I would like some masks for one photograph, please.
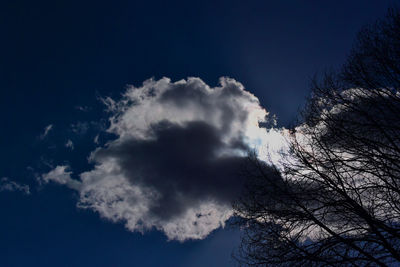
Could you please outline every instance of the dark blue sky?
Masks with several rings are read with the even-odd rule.
[[[217,85],[219,76],[228,76],[236,79],[259,98],[265,108],[278,116],[279,125],[288,125],[293,122],[308,93],[308,81],[317,72],[343,63],[358,30],[364,25],[384,15],[387,8],[396,1],[335,1],[107,1],[2,1],[0,5],[0,111],[1,117],[0,148],[0,175],[31,186],[32,195],[27,196],[18,192],[0,192],[0,266],[232,266],[230,254],[239,243],[238,230],[218,230],[205,240],[180,243],[173,241],[167,242],[164,234],[154,231],[143,235],[126,231],[122,224],[114,224],[101,219],[93,212],[76,208],[76,194],[69,189],[53,185],[38,187],[34,175],[45,170],[45,162],[55,164],[68,160],[79,172],[88,169],[87,156],[96,146],[91,142],[98,126],[93,127],[81,135],[72,135],[71,123],[93,121],[105,118],[98,100],[99,96],[120,96],[127,84],[139,85],[148,78],[170,77],[173,81],[191,76],[199,77],[212,86]],[[62,146],[65,138],[71,138],[79,148],[70,153]],[[44,142],[38,137],[49,123],[55,126]],[[88,112],[78,111],[77,106],[90,107]]]

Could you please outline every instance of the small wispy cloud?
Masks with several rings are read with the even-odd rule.
[[[53,124],[51,124],[49,125],[44,128],[44,132],[40,135],[40,139],[43,140],[49,133],[53,128]]]
[[[77,106],[74,108],[80,111],[85,112],[89,111],[89,107],[85,106]]]
[[[73,189],[79,190],[81,186],[81,182],[73,179],[71,177],[72,172],[70,171],[69,170],[69,166],[65,165],[61,165],[63,166],[58,166],[47,173],[44,174],[39,178],[41,182],[45,184],[51,182],[53,182],[59,184],[65,185]]]
[[[73,142],[69,139],[65,144],[65,147],[70,148],[72,150],[74,150],[74,146]]]
[[[30,194],[30,190],[29,186],[24,184],[20,184],[14,181],[12,181],[8,178],[6,177],[4,177],[0,179],[0,192],[3,191],[12,191],[10,192],[18,191],[23,192],[23,193],[28,195]]]
[[[94,140],[93,140],[95,144],[99,144],[99,134],[97,134],[94,138]]]
[[[89,129],[89,123],[87,122],[76,122],[78,123],[71,124],[71,129],[74,133],[78,135],[82,135],[86,134]]]

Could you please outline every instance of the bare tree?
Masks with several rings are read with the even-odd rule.
[[[283,161],[281,166],[271,166],[253,156],[248,157],[252,167],[247,171],[248,182],[244,195],[233,205],[243,230],[242,245],[235,256],[242,265],[313,266],[392,266],[400,263],[400,41],[400,14],[398,9],[390,9],[386,17],[361,31],[345,65],[338,73],[325,74],[321,79],[315,79],[312,85],[312,94],[303,113],[303,122],[289,132],[290,150],[282,155]]]

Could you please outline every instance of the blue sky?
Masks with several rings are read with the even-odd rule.
[[[102,144],[116,136],[104,133],[110,116],[99,99],[107,97],[118,99],[130,83],[139,88],[142,82],[152,77],[157,80],[168,76],[172,82],[190,77],[198,77],[211,87],[218,86],[219,77],[228,76],[243,84],[245,88],[259,99],[260,105],[278,117],[278,125],[284,126],[292,125],[308,92],[309,79],[317,72],[343,63],[357,32],[363,25],[383,16],[386,10],[394,1],[361,1],[250,1],[150,1],[86,2],[70,1],[3,1],[0,5],[0,31],[2,35],[0,46],[0,106],[2,127],[0,142],[0,176],[30,188],[29,195],[20,190],[4,190],[0,192],[0,266],[232,266],[231,252],[240,244],[239,231],[231,228],[216,230],[203,240],[169,241],[162,231],[152,230],[142,234],[126,230],[122,222],[114,223],[99,216],[94,210],[77,208],[78,191],[52,183],[40,184],[37,178],[58,165],[70,165],[77,180],[79,174],[93,169],[93,162],[88,164],[87,157],[98,145],[92,141],[99,132]],[[74,150],[64,146],[68,139],[74,143]],[[46,136],[41,137],[47,125],[53,125]]]

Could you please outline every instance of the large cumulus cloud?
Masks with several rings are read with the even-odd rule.
[[[190,78],[173,83],[167,77],[159,80],[146,80],[141,87],[130,86],[119,101],[109,98],[103,99],[111,113],[110,126],[107,131],[116,135],[115,139],[92,152],[90,159],[95,164],[93,169],[80,174],[80,182],[70,178],[71,172],[64,166],[59,166],[58,171],[44,175],[46,181],[61,182],[78,191],[80,195],[78,206],[95,210],[103,217],[113,221],[123,221],[128,229],[134,231],[143,231],[153,228],[163,231],[169,238],[182,241],[188,239],[201,239],[226,222],[232,215],[231,202],[241,191],[243,179],[240,168],[246,163],[247,152],[252,148],[261,153],[261,149],[281,141],[279,133],[260,127],[260,122],[265,122],[268,118],[268,114],[254,95],[244,89],[243,85],[233,79],[221,78],[219,86],[212,88],[198,78]]]

